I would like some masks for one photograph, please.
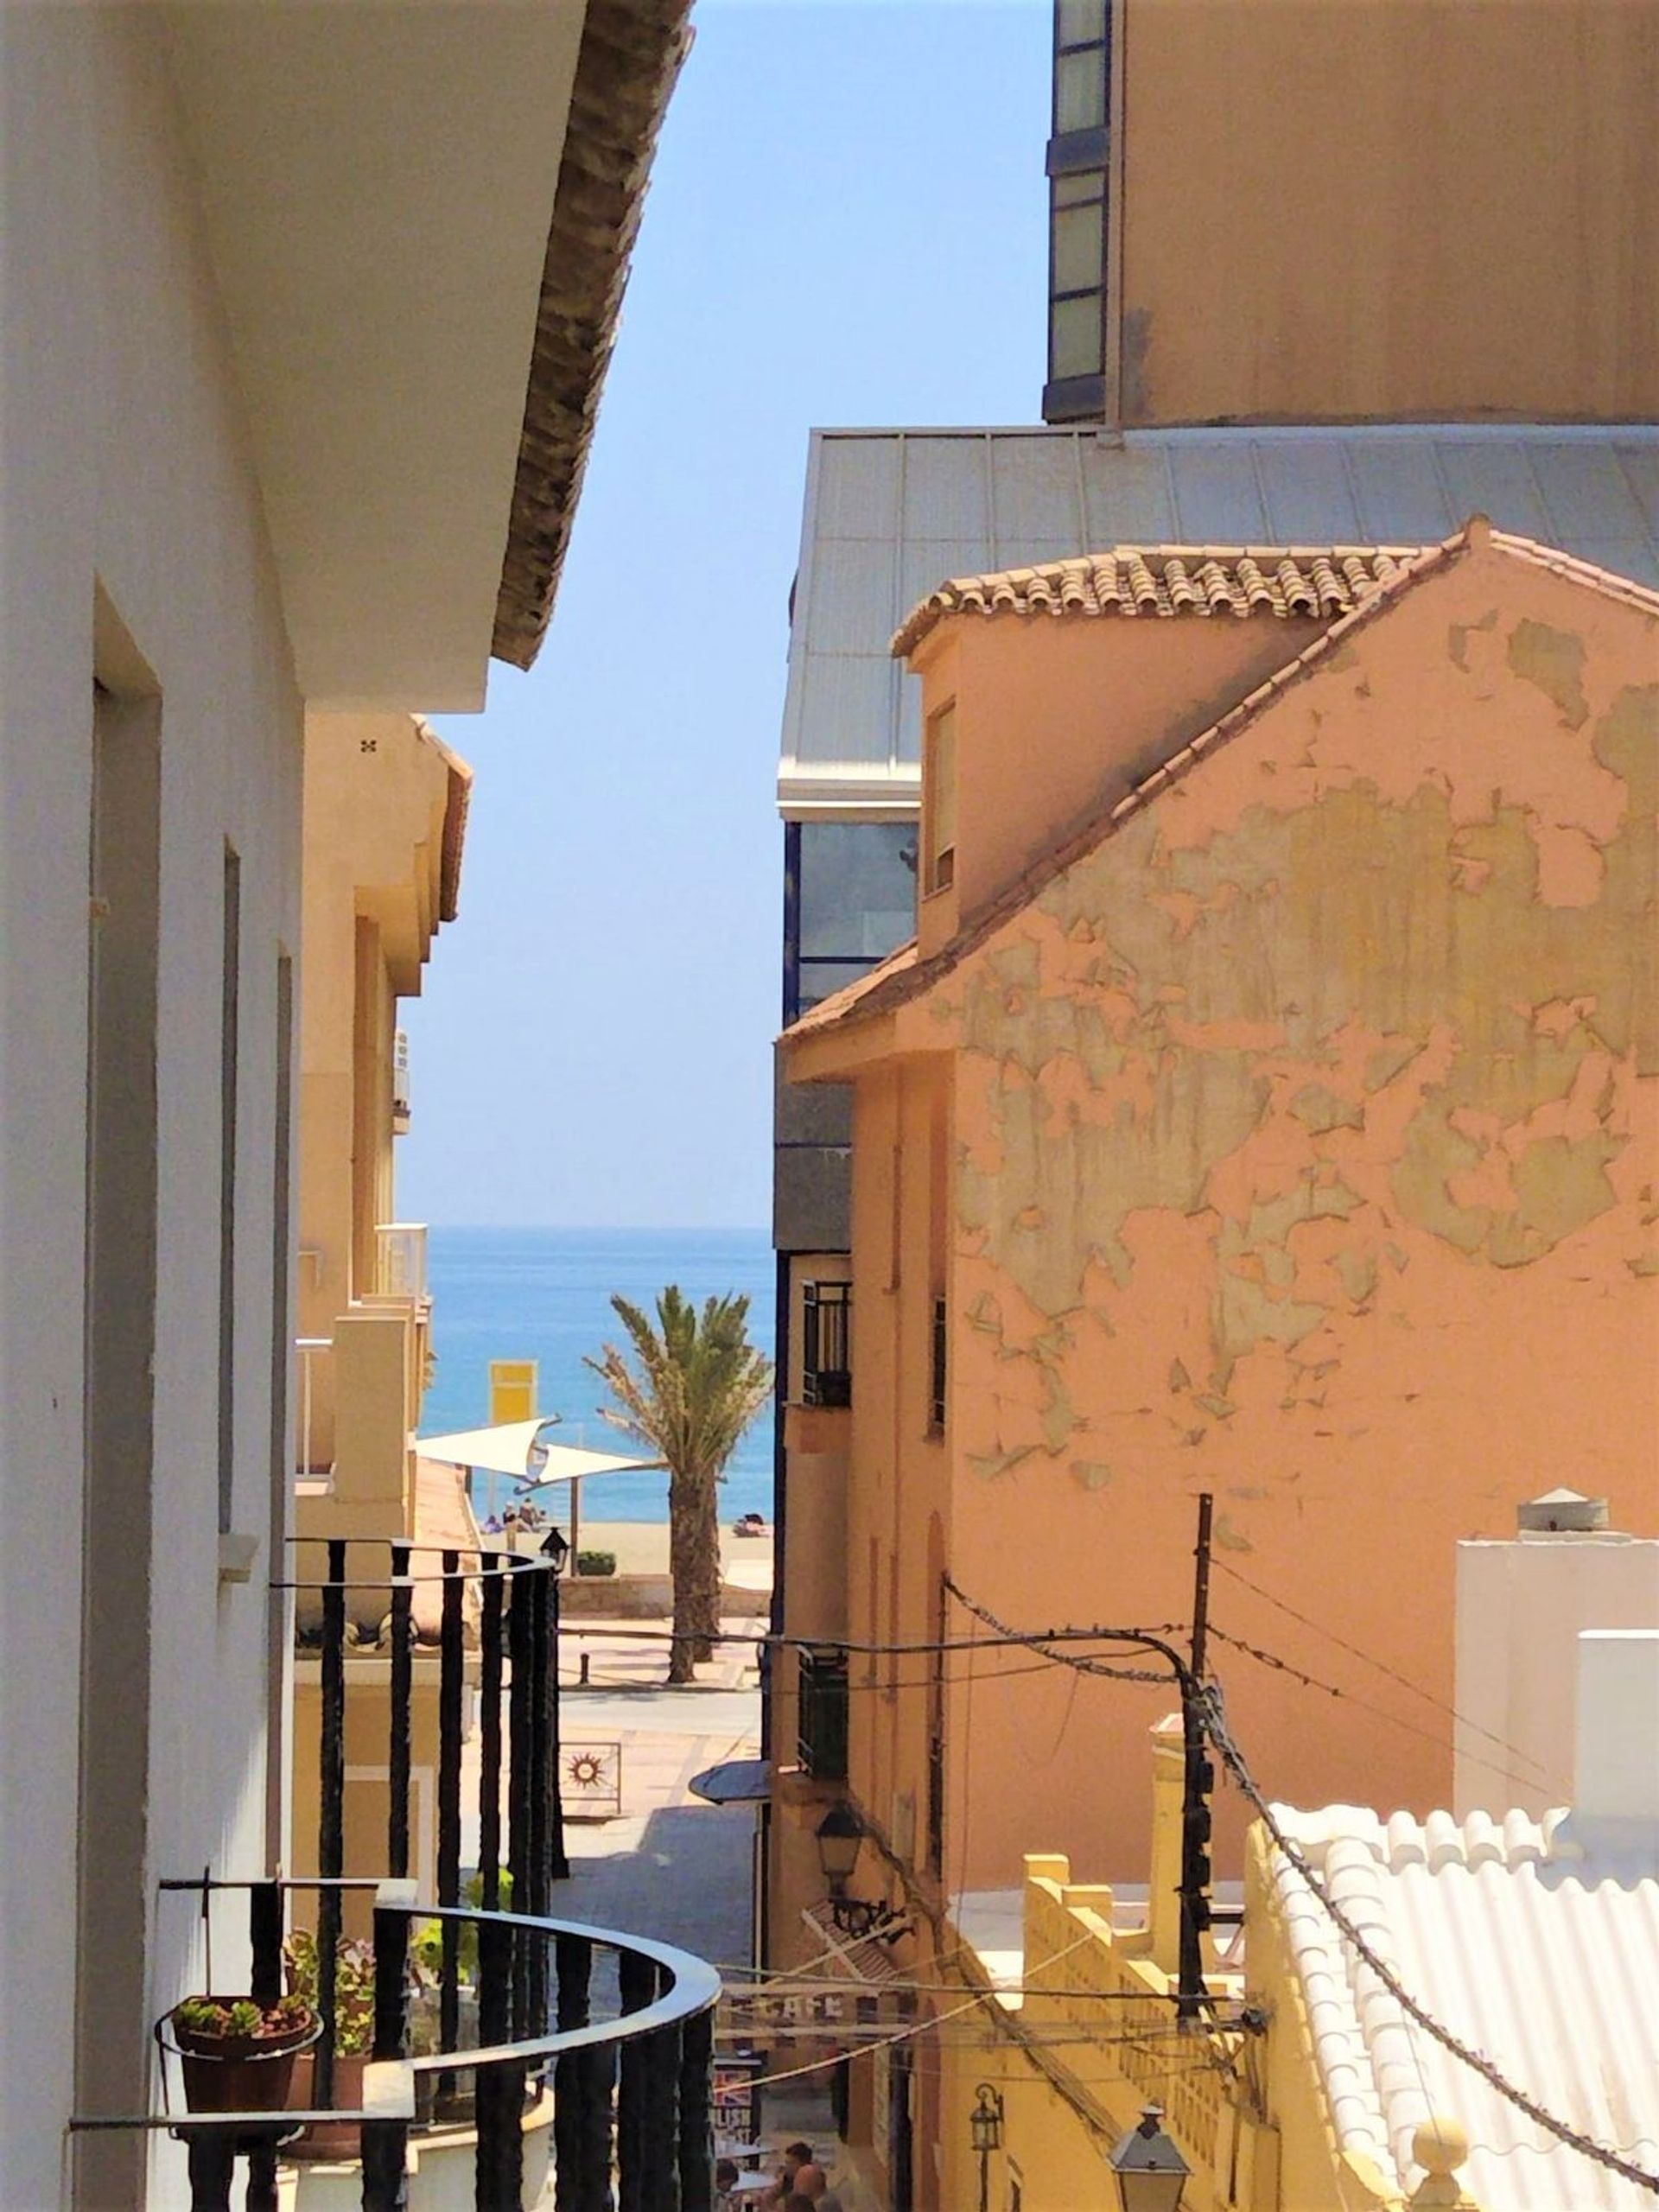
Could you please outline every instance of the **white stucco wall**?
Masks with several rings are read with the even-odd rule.
[[[268,1528],[276,978],[279,947],[297,951],[301,711],[226,340],[149,11],[78,6],[0,6],[0,2203],[11,2212],[60,2204],[73,2056],[80,1595],[89,814],[95,582],[157,677],[162,698],[159,1224],[154,1556],[129,1562],[150,1584],[153,1630],[149,1879],[202,1867],[255,1875],[265,1867],[266,1552],[245,1586],[218,1583],[217,1437],[220,957],[224,840],[243,861],[235,1528]],[[178,1995],[194,1938],[186,1906],[159,1910],[148,1980],[152,2013]]]
[[[1457,1546],[1454,1809],[1459,1819],[1477,1809],[1497,1815],[1516,1807],[1536,1817],[1551,1807],[1570,1804],[1573,1797],[1580,1634],[1586,1630],[1659,1630],[1659,1541],[1608,1532],[1525,1534],[1511,1541],[1464,1541]]]

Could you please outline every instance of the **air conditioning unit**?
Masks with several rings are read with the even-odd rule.
[[[405,1134],[410,1127],[410,1103],[408,1042],[406,1033],[399,1029],[394,1035],[392,1062],[392,1124],[394,1134]]]

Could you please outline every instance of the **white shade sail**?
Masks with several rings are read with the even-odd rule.
[[[552,1425],[546,1418],[499,1425],[416,1440],[418,1456],[453,1465],[505,1475],[536,1487],[614,1472],[649,1471],[661,1467],[665,1463],[547,1443],[543,1435]]]

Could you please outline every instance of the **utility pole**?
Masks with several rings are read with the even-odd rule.
[[[1203,1971],[1203,1935],[1211,1921],[1208,1891],[1211,1872],[1209,1848],[1211,1822],[1209,1798],[1214,1786],[1214,1769],[1206,1754],[1205,1736],[1198,1702],[1205,1663],[1211,1540],[1212,1494],[1205,1492],[1199,1497],[1190,1660],[1181,1684],[1184,1755],[1179,1937],[1178,1958],[1177,2018],[1183,2023],[1200,2018],[1208,2002]]]

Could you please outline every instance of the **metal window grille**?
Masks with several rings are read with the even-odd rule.
[[[803,1363],[802,1397],[805,1405],[844,1408],[851,1403],[850,1340],[851,1285],[842,1282],[808,1282],[803,1288]]]
[[[813,1779],[844,1781],[848,1771],[849,1684],[847,1652],[837,1647],[804,1648],[799,1656],[798,1694],[798,1762],[803,1772]]]

